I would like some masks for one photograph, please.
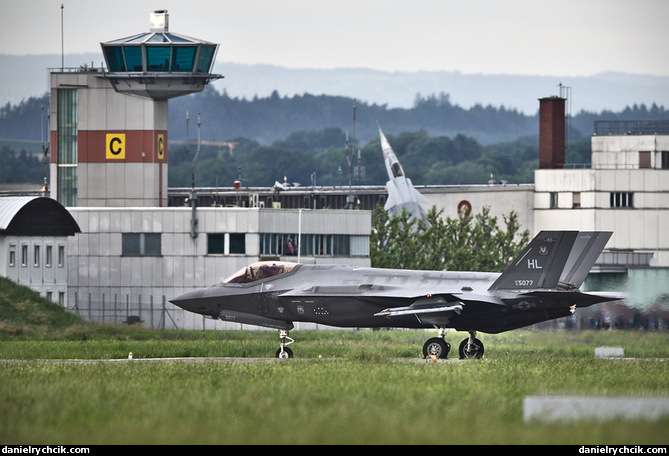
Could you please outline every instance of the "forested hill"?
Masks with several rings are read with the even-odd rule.
[[[194,124],[193,119],[199,113],[201,117],[202,138],[219,140],[237,137],[254,138],[264,145],[283,139],[295,131],[318,131],[328,128],[338,128],[355,137],[359,143],[365,144],[378,136],[378,125],[386,132],[394,133],[423,131],[430,136],[455,136],[459,134],[473,137],[483,144],[510,140],[538,132],[538,121],[536,116],[527,116],[517,111],[477,105],[469,109],[465,109],[451,103],[447,94],[433,95],[425,97],[418,96],[412,109],[393,108],[344,97],[306,94],[287,97],[275,92],[268,97],[249,100],[230,97],[209,87],[205,92],[171,100],[169,108],[169,126],[171,139],[186,137],[185,111],[189,111],[191,128]]]
[[[360,145],[378,137],[377,121],[385,133],[393,134],[421,131],[432,137],[444,136],[453,137],[459,134],[471,137],[484,144],[512,141],[522,136],[538,134],[538,117],[502,107],[476,105],[466,109],[451,102],[448,94],[417,96],[413,108],[389,108],[385,105],[370,104],[362,100],[355,101],[355,132],[354,127],[354,99],[346,97],[304,94],[287,97],[275,92],[269,96],[250,99],[232,97],[209,86],[203,92],[170,100],[169,105],[169,129],[171,142],[186,140],[186,112],[189,112],[189,139],[197,138],[197,119],[199,114],[201,123],[201,138],[205,141],[226,141],[241,137],[255,140],[266,145],[286,138],[294,132],[321,131],[325,129],[338,128],[356,138]],[[46,95],[42,97],[31,97],[16,105],[7,104],[0,109],[0,138],[39,141],[42,137],[42,125],[46,125],[49,99]],[[572,116],[572,139],[591,135],[595,120],[638,120],[668,118],[667,110],[654,104],[649,107],[643,104],[629,107],[620,112],[580,112]]]
[[[304,185],[315,182],[319,185],[342,185],[348,178],[349,149],[344,146],[356,140],[365,174],[356,181],[362,184],[382,185],[387,178],[380,147],[377,122],[388,138],[405,171],[416,185],[479,184],[488,182],[491,177],[511,183],[532,183],[538,160],[538,117],[503,108],[476,106],[466,109],[451,103],[449,95],[418,96],[412,109],[390,108],[361,101],[355,101],[355,132],[353,126],[354,100],[348,97],[304,95],[282,96],[276,92],[267,97],[248,99],[233,97],[209,87],[201,93],[171,100],[169,104],[169,185],[173,187],[189,186],[191,171],[185,144],[188,111],[188,137],[191,150],[196,146],[199,122],[202,148],[196,163],[196,186],[230,186],[242,171],[245,186],[270,186],[284,179]],[[18,105],[0,108],[0,138],[17,140],[4,142],[0,148],[0,183],[42,182],[43,168],[40,162],[41,148],[32,152],[16,149],[21,140],[33,140],[32,146],[39,145],[43,110],[48,113],[48,97],[27,99]],[[588,163],[590,159],[590,138],[595,120],[636,120],[669,118],[663,107],[641,105],[628,108],[621,112],[579,113],[573,117],[566,163]],[[232,151],[224,142],[235,145]]]
[[[202,139],[219,141],[237,137],[252,138],[265,145],[284,139],[294,132],[320,131],[327,128],[339,128],[350,135],[354,134],[359,143],[364,144],[378,137],[378,125],[386,133],[416,132],[421,131],[432,137],[444,136],[453,137],[459,134],[471,137],[483,145],[517,140],[521,136],[538,135],[538,115],[526,115],[514,109],[478,104],[466,109],[452,103],[449,95],[444,93],[423,96],[417,93],[413,108],[389,108],[385,105],[372,104],[346,97],[304,94],[287,97],[275,91],[270,97],[249,99],[233,97],[209,87],[203,92],[171,100],[169,107],[169,127],[171,140],[180,140],[186,137],[186,112],[189,112],[189,137],[194,139],[193,128],[200,113]],[[605,111],[598,113],[584,111],[572,116],[570,137],[576,139],[592,135],[595,120],[644,120],[665,118],[669,115],[666,109],[654,104],[648,108],[644,104],[628,107],[621,112]]]

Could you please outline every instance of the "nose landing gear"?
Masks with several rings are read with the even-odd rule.
[[[293,358],[293,353],[291,349],[286,346],[290,345],[290,344],[294,343],[294,340],[288,336],[288,330],[279,330],[279,336],[281,340],[280,348],[276,352],[276,358],[283,359]],[[288,340],[288,342],[285,341]]]

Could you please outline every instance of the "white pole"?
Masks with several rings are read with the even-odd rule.
[[[301,261],[300,256],[301,258],[301,238],[302,218],[302,209],[299,209],[298,224],[298,242],[297,246],[298,252],[297,254],[298,256],[297,262],[300,263]]]

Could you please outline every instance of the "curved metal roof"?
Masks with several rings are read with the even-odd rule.
[[[78,225],[67,209],[54,199],[43,197],[1,197],[0,202],[0,234],[9,235],[42,236],[71,236],[81,231]]]
[[[101,43],[102,45],[141,44],[162,44],[166,43],[175,44],[206,44],[215,45],[213,43],[197,39],[171,32],[146,32]]]

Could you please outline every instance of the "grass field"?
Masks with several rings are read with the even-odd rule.
[[[665,331],[588,331],[578,332],[517,330],[498,335],[478,334],[487,347],[485,359],[428,363],[420,359],[422,343],[435,332],[411,331],[293,331],[295,358],[281,361],[271,358],[279,343],[276,331],[158,331],[87,323],[30,293],[0,280],[0,391],[0,442],[6,444],[508,444],[666,445],[669,441],[669,419],[654,422],[640,421],[586,422],[567,424],[523,423],[522,400],[527,395],[558,394],[597,396],[668,397],[669,388],[669,333]],[[595,359],[594,350],[598,346],[623,346],[630,360]],[[212,361],[146,361],[148,358],[227,357],[238,360]],[[448,333],[446,337],[453,347],[450,357],[457,357],[457,346],[466,333]]]
[[[597,422],[555,425],[522,422],[522,400],[526,395],[561,394],[596,396],[666,396],[669,392],[669,363],[659,358],[669,358],[669,336],[663,332],[586,331],[581,333],[516,331],[494,336],[480,335],[487,347],[485,359],[432,364],[417,360],[423,342],[431,333],[412,331],[295,331],[295,359],[252,362],[141,362],[142,358],[169,357],[266,357],[276,349],[278,336],[274,331],[188,332],[162,333],[124,329],[113,335],[111,329],[76,340],[6,340],[0,343],[0,358],[24,359],[33,361],[4,363],[0,372],[0,442],[22,444],[475,444],[665,444],[669,443],[669,419],[657,422]],[[629,357],[646,358],[641,361],[594,359],[595,346],[624,346]],[[37,361],[45,358],[102,360],[126,357],[132,350],[134,361],[78,363]],[[447,338],[455,348],[465,333],[448,333]]]

